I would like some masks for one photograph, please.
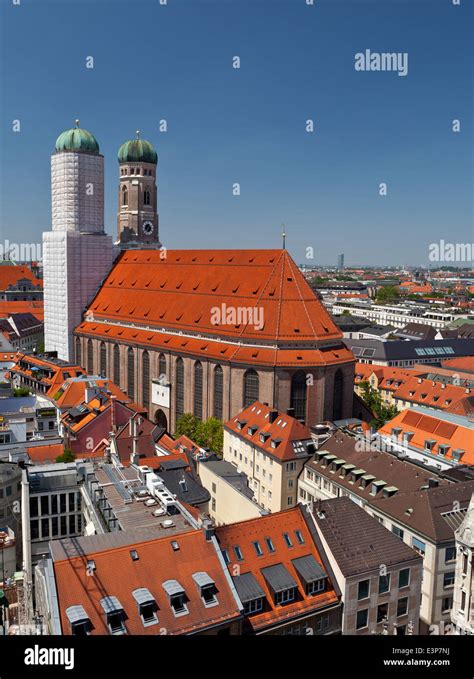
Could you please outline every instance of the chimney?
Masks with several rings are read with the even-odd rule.
[[[212,521],[209,519],[204,519],[204,520],[202,524],[202,528],[205,538],[207,542],[211,541],[212,537],[214,537],[215,533],[215,528]]]
[[[276,419],[278,415],[278,410],[274,410],[274,409],[269,411],[269,423],[273,423]]]
[[[289,409],[288,407],[286,412],[288,416],[295,417],[295,408],[291,407]]]
[[[116,406],[116,398],[115,394],[110,396],[111,408],[111,431],[115,433],[117,429],[116,424],[116,414],[115,410]]]
[[[132,427],[132,451],[130,459],[131,464],[138,464],[139,457],[138,450],[138,438],[139,440],[138,431],[138,423],[136,419],[132,417],[131,421]]]

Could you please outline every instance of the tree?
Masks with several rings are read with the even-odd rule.
[[[212,417],[205,422],[201,422],[198,431],[199,444],[204,448],[208,448],[214,452],[218,453],[222,453],[223,447],[223,424],[219,419]]]
[[[199,427],[201,423],[201,420],[191,413],[185,413],[177,420],[175,432],[176,436],[184,435],[188,437],[197,443],[197,436]]]
[[[65,463],[74,462],[74,461],[76,457],[72,450],[70,448],[66,447],[65,446],[63,454],[57,457],[56,460],[57,463]]]
[[[374,413],[375,417],[369,424],[377,430],[399,413],[395,406],[391,406],[384,404],[379,392],[375,389],[366,381],[362,381],[360,384],[362,399],[370,410]]]
[[[376,301],[379,303],[389,303],[395,301],[400,297],[400,293],[398,287],[391,285],[386,286],[382,287],[378,290]]]
[[[223,425],[221,421],[216,418],[212,417],[206,421],[202,421],[191,413],[184,413],[178,420],[176,425],[175,436],[177,437],[184,435],[191,439],[195,443],[201,447],[210,449],[214,452],[221,453],[223,448]]]

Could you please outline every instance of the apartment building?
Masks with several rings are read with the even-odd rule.
[[[423,560],[414,550],[404,543],[361,508],[355,505],[347,496],[315,503],[312,508],[312,516],[341,591],[343,604],[342,633],[355,635],[382,634],[400,635],[418,634],[420,609]]]
[[[247,476],[256,502],[264,509],[274,512],[295,506],[297,502],[297,479],[305,463],[314,451],[314,446],[309,428],[298,421],[291,414],[284,414],[257,401],[224,424],[224,443],[223,458]]]
[[[345,496],[360,506],[423,557],[423,575],[420,620],[420,634],[432,632],[448,622],[452,605],[452,591],[454,583],[455,550],[454,531],[464,516],[474,487],[474,481],[452,483],[432,475],[433,471],[406,460],[401,460],[390,453],[368,449],[360,440],[338,432],[319,449],[312,460],[308,461],[299,481],[299,498],[301,502],[311,503],[317,500]]]

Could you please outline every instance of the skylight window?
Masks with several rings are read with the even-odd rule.
[[[258,557],[263,555],[263,551],[259,542],[260,541],[254,541],[253,544],[254,548]]]
[[[244,559],[243,554],[240,547],[238,546],[234,546],[234,550],[236,557],[238,561],[242,561]]]
[[[284,533],[283,536],[284,540],[288,547],[292,547],[293,545],[293,543],[289,534],[290,533]]]

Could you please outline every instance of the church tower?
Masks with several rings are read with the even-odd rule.
[[[89,132],[79,127],[79,120],[75,127],[62,133],[58,138],[51,158],[52,230],[43,234],[45,350],[57,352],[58,358],[68,361],[75,361],[72,331],[81,323],[83,310],[93,297],[113,263],[113,245],[111,237],[104,232],[104,160],[95,137]]]
[[[117,222],[118,238],[118,245],[122,248],[159,248],[159,223],[157,211],[157,188],[156,184],[157,154],[155,149],[148,141],[140,139],[138,130],[136,139],[125,142],[120,148],[118,153],[119,169],[119,201]]]

